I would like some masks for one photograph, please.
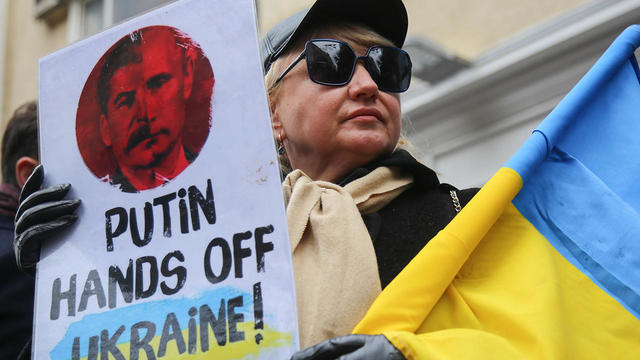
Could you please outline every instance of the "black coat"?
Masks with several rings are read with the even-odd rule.
[[[407,152],[402,149],[387,156],[380,158],[365,166],[357,169],[337,184],[344,185],[369,173],[380,166],[390,166],[401,167],[414,174],[414,182],[412,186],[378,212],[363,215],[363,220],[372,239],[377,259],[381,284],[383,288],[395,277],[426,244],[435,235],[449,223],[457,213],[450,191],[455,191],[462,207],[478,192],[477,188],[459,190],[448,184],[441,184],[434,171],[418,162]]]
[[[13,217],[5,214],[0,214],[0,320],[0,359],[16,359],[23,348],[28,356],[30,350],[28,346],[32,332],[34,300],[34,291],[35,281],[32,276],[19,270],[17,266],[13,249],[14,227]]]

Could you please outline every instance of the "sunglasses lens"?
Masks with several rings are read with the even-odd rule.
[[[353,51],[345,44],[333,41],[318,40],[307,43],[306,50],[306,58],[309,77],[315,82],[326,85],[344,85],[350,80],[356,57]]]
[[[411,62],[408,54],[398,48],[382,46],[375,46],[370,49],[368,54],[367,67],[372,78],[377,83],[380,90],[392,92],[402,92],[407,90],[410,84],[411,76]]]
[[[325,85],[338,86],[347,84],[351,79],[358,58],[352,49],[345,43],[334,40],[312,40],[306,44],[305,53],[309,77],[314,82]],[[411,62],[408,54],[402,50],[394,47],[384,46],[374,46],[369,49],[365,62],[366,68],[380,90],[391,92],[402,92],[408,89],[411,78]]]

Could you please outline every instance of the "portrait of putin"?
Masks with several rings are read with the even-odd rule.
[[[202,82],[202,74],[197,81],[196,69],[197,63],[202,64],[202,51],[188,36],[176,29],[168,26],[152,26],[135,31],[120,39],[105,53],[101,62],[94,70],[97,76],[95,93],[99,107],[98,121],[94,126],[101,144],[94,144],[110,154],[113,163],[110,170],[101,170],[107,174],[96,174],[126,192],[136,192],[154,188],[164,184],[177,176],[196,158],[202,144],[185,135],[193,126],[203,128],[202,124],[192,124],[196,119],[186,120],[196,114],[188,111],[193,102],[194,86],[213,85],[213,75],[208,82]],[[208,113],[199,115],[208,117],[198,121],[210,126],[210,104],[211,90],[203,92],[201,88],[195,101],[206,102]],[[84,156],[86,164],[89,156]]]

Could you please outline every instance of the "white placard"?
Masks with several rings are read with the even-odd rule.
[[[45,244],[38,264],[33,355],[37,359],[233,358],[288,358],[298,347],[298,338],[293,276],[284,206],[259,57],[254,3],[250,0],[183,0],[153,11],[40,59],[40,143],[47,184],[72,183],[69,197],[82,199],[77,223]]]

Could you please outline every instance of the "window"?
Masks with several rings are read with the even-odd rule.
[[[82,35],[87,36],[97,33],[106,27],[105,25],[103,0],[88,0],[82,2]]]
[[[69,42],[75,41],[97,33],[112,25],[117,24],[151,9],[167,4],[176,0],[137,0],[133,1],[129,0],[72,0],[69,12]]]
[[[170,2],[169,0],[138,0],[134,1],[128,0],[113,0],[113,23],[118,23],[150,9],[155,8]]]
[[[65,6],[67,2],[64,0],[35,0],[35,16],[38,18],[43,19],[49,22],[54,22],[58,20],[63,17],[64,13]]]

